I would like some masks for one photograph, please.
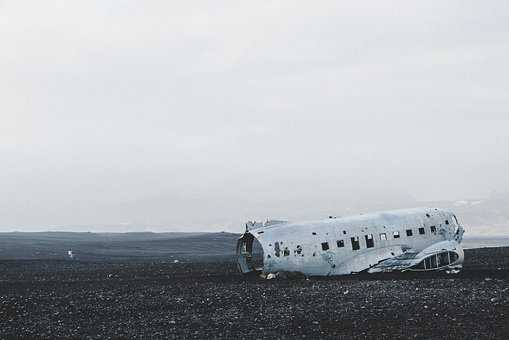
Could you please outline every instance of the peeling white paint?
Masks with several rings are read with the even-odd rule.
[[[420,270],[413,267],[431,255],[443,252],[455,252],[452,256],[448,255],[447,259],[456,259],[445,266],[433,268],[424,268],[424,270],[448,270],[461,268],[464,258],[461,242],[464,229],[457,221],[456,217],[451,211],[429,208],[410,209],[391,211],[340,218],[330,218],[325,220],[296,223],[270,221],[264,224],[253,222],[246,224],[246,231],[239,240],[237,247],[239,269],[243,272],[260,270],[266,273],[284,272],[300,272],[304,274],[321,276],[350,274],[365,271],[374,272],[398,270]],[[254,268],[252,262],[252,245],[256,239],[263,247],[263,268]],[[352,238],[359,240],[359,249],[355,251],[352,243]],[[442,260],[446,259],[445,255],[440,255]]]

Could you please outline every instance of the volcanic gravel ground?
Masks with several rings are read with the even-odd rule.
[[[159,261],[145,262],[75,262],[46,260],[15,261],[0,261],[0,339],[35,338],[39,339],[82,338],[104,339],[109,338],[328,338],[509,338],[509,248],[467,250],[463,273],[456,275],[433,273],[418,274],[408,273],[370,276],[364,275],[331,278],[285,279],[267,280],[239,275],[231,259],[223,259],[177,263]]]

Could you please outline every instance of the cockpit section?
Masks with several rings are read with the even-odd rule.
[[[432,270],[441,269],[448,266],[458,264],[460,258],[459,254],[453,251],[444,251],[439,253],[427,256],[423,259],[417,264],[411,267],[410,270],[419,271],[425,271]]]
[[[464,259],[464,253],[460,244],[455,241],[443,241],[434,244],[419,252],[415,251],[411,249],[398,256],[384,260],[375,266],[369,269],[368,272],[373,273],[377,272],[406,271],[423,271],[446,270],[454,270],[462,268],[462,264]]]

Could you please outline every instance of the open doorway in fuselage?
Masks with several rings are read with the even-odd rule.
[[[249,232],[245,232],[239,239],[237,243],[236,253],[237,257],[237,265],[241,272],[245,273],[263,271],[263,265],[264,257],[263,249],[261,245],[257,239]],[[267,254],[267,256],[272,256],[271,254]]]

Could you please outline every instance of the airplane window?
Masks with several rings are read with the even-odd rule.
[[[440,267],[445,266],[449,264],[449,257],[448,252],[443,252],[439,254],[438,255],[438,266]]]
[[[328,242],[323,242],[322,244],[321,242],[322,250],[324,250],[324,251],[329,249],[329,245]]]
[[[407,229],[406,232],[407,237],[408,236],[412,236],[413,234],[412,229]]]
[[[435,255],[434,255],[427,257],[425,260],[425,265],[426,269],[433,269],[437,268],[437,256]]]
[[[447,266],[452,261],[449,258],[449,252],[446,251],[446,252],[441,253],[439,256],[440,266]]]
[[[274,248],[275,252],[275,256],[278,257],[280,256],[280,249],[279,242],[275,242]]]
[[[447,220],[445,220],[445,224],[448,225],[449,225],[449,221]]]
[[[455,252],[449,252],[450,262],[451,263],[453,263],[457,261],[459,257],[457,253]]]
[[[419,227],[419,234],[424,235],[425,233],[425,228],[421,227],[420,229]]]
[[[299,245],[297,245],[295,252],[295,253],[300,255],[302,252],[302,247]]]
[[[367,234],[369,235],[365,235],[366,244],[367,248],[372,248],[374,247],[374,243],[373,236],[372,234]]]
[[[387,240],[387,238],[386,233],[380,233],[380,240]]]
[[[352,250],[358,250],[360,249],[360,245],[359,238],[357,237],[351,237]]]
[[[434,255],[430,257],[430,260],[431,264],[430,268],[437,268],[437,262],[436,255]]]
[[[344,240],[338,240],[337,243],[337,247],[339,248],[344,247]]]
[[[393,236],[394,239],[400,238],[400,236],[399,231],[394,231]]]
[[[430,230],[432,233],[436,233],[436,226],[430,226]]]

